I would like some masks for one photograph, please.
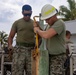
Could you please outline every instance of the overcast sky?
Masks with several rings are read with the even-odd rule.
[[[32,17],[36,15],[40,15],[39,14],[41,10],[42,6],[48,3],[49,4],[53,4],[51,5],[55,6],[58,10],[60,5],[64,5],[67,6],[67,0],[37,0],[39,1],[35,0],[0,0],[0,31],[4,31],[9,34],[11,27],[14,21],[22,17],[22,12],[21,14],[22,10],[21,10],[23,5],[26,4],[30,4],[32,6],[33,12]]]

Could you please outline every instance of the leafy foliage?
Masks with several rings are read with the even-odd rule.
[[[3,31],[1,32],[0,30],[0,42],[2,47],[6,47],[4,46],[7,45],[8,38],[8,34],[7,34]]]
[[[59,15],[64,17],[63,20],[68,20],[66,21],[71,20],[75,20],[76,18],[76,4],[75,0],[67,0],[68,4],[68,7],[67,7],[63,5],[61,5],[59,9],[59,14],[58,12]]]

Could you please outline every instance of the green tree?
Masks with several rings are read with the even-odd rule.
[[[6,47],[4,46],[8,44],[7,42],[8,38],[8,33],[7,35],[4,31],[0,31],[0,41],[2,48]]]
[[[59,15],[65,17],[62,19],[67,21],[70,20],[75,20],[76,18],[76,4],[75,0],[67,0],[68,4],[68,7],[67,7],[63,5],[60,6],[59,11]]]

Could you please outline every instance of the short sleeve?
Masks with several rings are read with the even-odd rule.
[[[17,32],[17,22],[16,20],[13,24],[11,29]]]
[[[58,34],[61,34],[64,29],[65,29],[65,24],[61,21],[59,21],[55,23],[52,27]]]

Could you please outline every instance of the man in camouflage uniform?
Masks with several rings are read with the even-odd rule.
[[[34,31],[39,34],[42,38],[46,39],[46,47],[49,53],[49,71],[50,75],[65,75],[64,64],[64,63],[66,59],[66,55],[65,42],[65,25],[63,21],[57,18],[57,12],[58,12],[56,8],[53,6],[49,4],[47,4],[43,6],[41,10],[41,20],[45,20],[47,24],[47,26],[46,31],[42,31],[40,28],[35,25],[34,26]]]
[[[71,36],[71,32],[68,30],[66,30],[66,52],[67,58],[65,63],[65,67],[66,71],[65,69],[65,75],[70,75],[70,56],[69,55],[70,53],[68,45],[71,44],[72,44],[74,43],[70,40]]]
[[[31,6],[26,4],[26,5],[23,6],[22,9],[23,18],[20,19],[14,22],[11,29],[8,40],[8,49],[11,50],[13,49],[13,53],[12,60],[13,64],[12,65],[12,75],[23,75],[24,73],[24,68],[25,66],[26,75],[31,75],[31,52],[35,45],[35,40],[33,28],[33,21],[34,20],[30,19],[32,13],[32,9]],[[16,46],[14,48],[12,47],[13,39],[16,33],[17,33],[16,40]]]

